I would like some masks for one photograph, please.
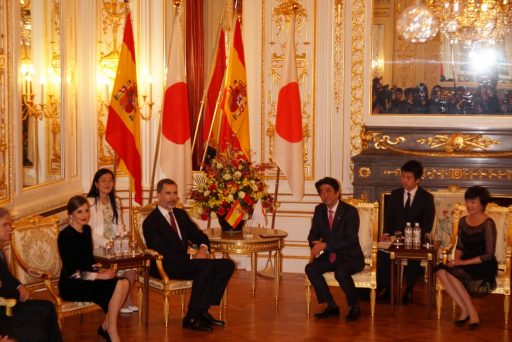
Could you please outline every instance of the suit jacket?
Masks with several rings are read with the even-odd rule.
[[[423,234],[431,231],[433,225],[435,214],[435,208],[433,195],[421,187],[418,187],[409,212],[409,220],[405,216],[404,203],[403,201],[405,188],[399,188],[392,191],[386,207],[384,219],[384,232],[393,235],[396,230],[400,230],[403,231],[407,222],[410,222],[413,227],[416,222],[419,223]]]
[[[326,243],[327,248],[321,258],[327,258],[330,253],[335,252],[337,257],[336,260],[339,260],[345,264],[350,264],[355,274],[364,268],[364,256],[362,252],[358,237],[359,225],[359,216],[356,208],[340,200],[334,216],[332,232],[329,228],[328,215],[328,208],[324,203],[318,204],[315,208],[310,231],[307,237],[311,248],[314,240],[321,240]]]
[[[181,233],[183,240],[180,239],[178,235],[172,228],[165,217],[162,214],[158,208],[155,208],[146,218],[143,223],[143,232],[147,247],[151,249],[155,250],[163,256],[163,260],[164,268],[172,268],[174,263],[178,261],[183,261],[191,259],[187,253],[188,242],[198,245],[204,244],[210,247],[209,239],[197,226],[190,218],[185,210],[174,207],[173,212]],[[150,271],[153,276],[159,277],[154,261]]]
[[[9,270],[7,265],[4,260],[3,255],[0,258],[0,297],[9,298],[19,299],[19,292],[17,288],[21,283],[13,276]]]

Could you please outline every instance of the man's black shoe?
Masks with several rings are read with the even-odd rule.
[[[224,321],[215,319],[209,312],[205,312],[202,316],[207,323],[214,326],[222,327],[226,324],[225,323]]]
[[[378,293],[377,298],[377,302],[380,303],[385,303],[389,302],[390,298],[390,294],[387,288],[382,288]]]
[[[328,307],[322,312],[321,312],[314,314],[314,317],[318,319],[325,319],[331,316],[339,316],[339,308],[337,307]]]
[[[359,306],[354,306],[350,308],[349,312],[345,318],[346,321],[349,322],[358,320],[361,314],[361,310]]]
[[[402,304],[408,304],[412,303],[413,293],[412,288],[407,287],[404,293],[402,300]]]
[[[211,332],[212,330],[211,326],[207,324],[204,320],[199,318],[195,318],[185,317],[183,320],[182,327],[185,328],[198,331],[206,331]]]

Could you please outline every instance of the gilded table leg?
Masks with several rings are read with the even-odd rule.
[[[257,264],[257,253],[251,253],[251,279],[252,293],[253,297],[255,296],[256,284]]]
[[[144,288],[145,286],[144,293],[144,305],[145,325],[145,329],[149,328],[148,327],[149,315],[149,276],[150,260],[146,260],[145,262],[144,273]]]
[[[280,276],[281,270],[281,253],[279,249],[277,249],[274,255],[274,266],[275,264],[274,271],[274,275],[275,295],[275,300],[276,310],[277,312],[279,301]]]

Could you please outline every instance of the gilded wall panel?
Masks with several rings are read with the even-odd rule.
[[[9,29],[10,25],[9,18],[13,17],[9,15],[11,0],[0,0],[0,203],[8,202],[10,200],[11,184],[11,176],[12,172],[10,160],[11,156],[10,134],[12,105],[10,101],[11,93],[9,85],[12,81],[11,78],[9,62],[11,60],[10,37]]]
[[[261,118],[262,122],[261,137],[262,144],[261,148],[263,160],[272,159],[273,151],[273,139],[275,132],[275,121],[278,92],[281,85],[281,74],[287,37],[288,24],[295,12],[296,17],[295,46],[296,52],[297,74],[301,97],[302,111],[302,127],[304,142],[303,147],[304,169],[306,179],[314,179],[315,156],[314,149],[315,134],[316,82],[316,44],[315,40],[317,24],[316,19],[316,2],[311,0],[264,0],[262,4],[263,21],[262,26],[262,89]]]

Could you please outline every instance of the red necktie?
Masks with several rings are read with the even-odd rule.
[[[177,225],[173,214],[172,210],[170,210],[169,213],[171,227],[175,233],[176,233],[179,238],[180,236],[180,234],[179,234]]]
[[[333,227],[334,215],[334,211],[330,209],[329,210],[328,220],[329,222],[329,230],[332,231]],[[331,252],[329,255],[329,260],[331,264],[335,262],[336,258],[336,254],[335,252]]]

